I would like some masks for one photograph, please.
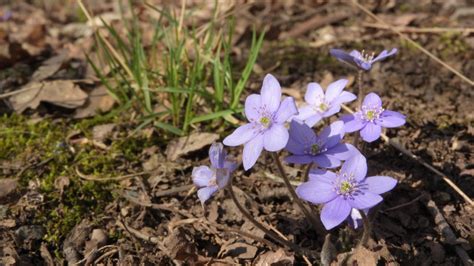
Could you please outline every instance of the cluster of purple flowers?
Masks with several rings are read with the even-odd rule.
[[[344,134],[359,131],[363,141],[372,142],[379,138],[383,128],[392,128],[402,126],[405,122],[405,116],[397,112],[383,109],[380,97],[373,92],[366,95],[356,113],[341,116],[340,120],[333,122],[316,134],[312,127],[321,121],[340,112],[342,104],[352,102],[358,97],[344,89],[349,80],[341,79],[330,84],[325,91],[318,83],[310,83],[307,88],[304,105],[298,108],[292,96],[283,99],[280,84],[274,76],[267,74],[264,79],[260,94],[252,94],[245,100],[245,113],[248,123],[241,126],[223,140],[224,145],[233,147],[243,145],[242,161],[244,169],[248,170],[254,166],[262,151],[277,152],[284,149],[290,154],[285,159],[286,163],[303,164],[312,164],[308,180],[297,187],[296,192],[300,198],[314,204],[324,204],[321,213],[322,224],[329,230],[347,220],[360,218],[361,214],[382,201],[381,194],[393,189],[397,181],[389,176],[367,176],[367,164],[366,159],[355,146],[343,142]],[[222,144],[211,145],[210,152],[211,167],[203,166],[195,167],[192,174],[195,185],[199,188],[198,196],[202,204],[215,192],[225,187],[237,164],[228,160]],[[396,53],[396,48],[389,52],[384,51],[376,57],[355,51],[348,53],[338,50],[331,50],[331,54],[340,60],[366,71],[370,70],[372,64]],[[337,171],[331,170],[340,167]]]

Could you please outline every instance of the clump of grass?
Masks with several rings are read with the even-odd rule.
[[[178,17],[166,8],[161,9],[145,3],[146,9],[159,15],[158,19],[153,21],[154,31],[151,46],[145,47],[143,43],[143,30],[131,4],[132,18],[123,20],[126,30],[126,37],[122,37],[116,28],[103,22],[112,40],[105,39],[97,30],[96,43],[100,61],[105,63],[111,71],[107,73],[103,72],[102,67],[89,60],[96,73],[113,97],[122,105],[128,105],[138,113],[141,121],[140,128],[150,124],[178,135],[183,135],[189,132],[192,125],[223,118],[231,121],[235,120],[232,115],[241,111],[240,99],[253,68],[262,44],[264,34],[253,33],[248,59],[242,71],[237,75],[231,56],[234,27],[233,19],[227,19],[227,14],[221,14],[216,3],[212,18],[203,25],[189,29],[183,26],[183,17]],[[88,15],[84,6],[83,11]]]

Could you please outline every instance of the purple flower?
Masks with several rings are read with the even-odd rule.
[[[340,61],[344,62],[356,67],[356,68],[361,69],[367,71],[371,69],[373,63],[383,60],[388,57],[396,54],[398,50],[394,47],[390,52],[383,50],[376,58],[374,52],[370,55],[365,53],[363,49],[361,52],[354,50],[349,53],[339,49],[331,49],[330,54],[335,57]]]
[[[367,142],[373,142],[379,138],[383,127],[388,128],[393,128],[401,126],[406,123],[405,116],[397,112],[383,109],[382,106],[382,102],[379,96],[374,93],[369,93],[364,99],[360,110],[352,114],[342,116],[341,118],[345,123],[345,132],[354,132],[359,130],[363,140]]]
[[[298,113],[293,97],[286,97],[281,103],[281,90],[279,82],[271,74],[267,74],[264,79],[260,95],[254,94],[248,96],[245,103],[245,114],[250,123],[241,126],[224,139],[223,143],[228,146],[236,146],[244,144],[243,155],[243,165],[245,170],[250,169],[256,162],[263,149],[271,152],[275,152],[284,148],[288,142],[289,134],[287,128],[285,128],[285,122],[294,115]]]
[[[324,204],[321,213],[321,219],[323,224],[328,231],[343,222],[350,215],[352,208],[359,210],[370,208],[380,203],[383,199],[379,194],[386,192],[394,188],[397,182],[395,179],[387,176],[374,176],[366,178],[367,166],[365,157],[359,154],[344,162],[340,171],[336,173],[324,170],[313,170],[310,174],[310,178],[308,182],[303,183],[297,187],[296,192],[300,198],[315,204]]]
[[[350,226],[351,225],[354,229],[358,229],[359,227],[363,225],[362,217],[361,212],[362,211],[367,215],[368,215],[369,209],[365,209],[360,211],[356,209],[352,208],[350,215],[347,220]]]
[[[231,173],[236,169],[237,165],[236,163],[226,158],[226,153],[222,144],[220,143],[213,143],[209,150],[209,156],[211,163],[211,167],[205,166],[194,167],[192,173],[193,182],[198,189],[198,197],[202,205],[219,189],[224,188],[227,184],[229,180]]]
[[[344,136],[344,123],[341,121],[336,121],[329,126],[323,129],[320,135],[316,135],[314,131],[307,125],[293,120],[290,125],[290,137],[286,149],[293,154],[285,158],[285,161],[290,163],[307,164],[313,162],[319,166],[325,168],[332,168],[340,166],[342,160],[346,160],[360,152],[351,144],[340,143]]]
[[[329,84],[325,94],[322,88],[318,83],[308,83],[305,99],[306,105],[300,108],[299,109],[299,114],[292,119],[303,121],[310,127],[312,127],[323,118],[328,117],[340,111],[342,103],[350,102],[358,98],[353,94],[343,90],[348,82],[346,79],[341,79]]]

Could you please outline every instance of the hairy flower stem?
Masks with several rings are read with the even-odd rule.
[[[247,210],[247,209],[243,207],[237,199],[234,192],[232,183],[233,179],[232,176],[229,181],[229,183],[227,189],[229,192],[234,203],[242,214],[255,226],[261,230],[267,235],[275,241],[279,243],[280,245],[285,246],[290,248],[296,252],[307,255],[308,252],[304,250],[297,245],[282,238],[272,231],[268,229],[262,224],[255,219]]]
[[[303,178],[303,182],[307,182],[309,178],[309,174],[311,169],[314,164],[313,162],[309,164],[308,164],[305,170],[305,173]]]
[[[313,229],[317,231],[318,233],[320,232],[324,232],[324,231],[321,224],[311,212],[307,210],[303,203],[299,198],[296,193],[288,178],[281,162],[277,153],[276,152],[272,153],[272,154],[276,163],[281,176],[294,201],[295,201],[301,210],[310,222],[312,225]]]
[[[362,70],[358,70],[358,78],[357,82],[358,88],[358,105],[361,109],[362,107],[362,103],[364,95],[363,84],[362,85],[363,79],[363,72]],[[356,147],[358,147],[359,142],[360,138],[360,134],[355,134],[353,145]]]
[[[369,219],[365,213],[365,212],[361,210],[360,213],[363,221],[363,225],[364,229],[361,239],[358,245],[358,247],[366,247],[371,233],[371,225]]]

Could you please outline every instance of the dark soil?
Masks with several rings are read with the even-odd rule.
[[[196,264],[306,264],[302,256],[275,243],[269,246],[261,241],[240,235],[239,231],[247,232],[256,237],[265,238],[264,234],[243,218],[225,190],[219,191],[203,208],[190,184],[192,167],[208,163],[207,146],[172,161],[166,159],[167,142],[156,129],[146,129],[133,141],[128,140],[127,133],[136,127],[127,114],[121,113],[121,118],[85,122],[69,118],[70,113],[58,113],[60,109],[44,106],[44,112],[30,110],[30,116],[21,121],[41,117],[60,131],[58,138],[82,153],[103,158],[111,154],[93,146],[70,144],[68,135],[76,129],[87,137],[96,125],[108,122],[118,125],[102,142],[114,148],[118,156],[99,164],[113,176],[150,171],[114,182],[86,181],[72,169],[49,176],[55,181],[67,172],[68,185],[55,185],[45,191],[43,178],[54,171],[50,162],[42,163],[45,158],[41,148],[34,148],[27,154],[2,150],[0,181],[19,177],[18,186],[0,196],[0,259],[2,265],[40,265],[74,263],[139,265]],[[285,92],[301,101],[307,83],[311,81],[326,83],[345,76],[350,80],[349,90],[355,89],[354,71],[330,57],[328,51],[333,47],[374,51],[399,47],[399,53],[393,58],[378,64],[364,78],[366,90],[379,93],[387,107],[408,115],[407,124],[402,128],[389,130],[387,134],[401,143],[412,152],[444,173],[470,197],[474,198],[474,126],[473,87],[389,31],[363,26],[372,21],[351,5],[324,3],[307,7],[311,1],[304,4],[253,4],[245,11],[237,10],[237,20],[246,20],[245,24],[269,29],[257,63],[263,72],[253,75],[246,92],[259,91],[264,72],[270,72],[279,78]],[[371,265],[371,257],[376,257],[379,265],[462,265],[459,249],[474,257],[474,209],[438,176],[382,141],[378,141],[364,148],[369,166],[369,175],[385,175],[395,177],[400,182],[369,215],[373,223],[373,233],[367,256],[353,254],[356,265]],[[234,183],[239,199],[257,219],[273,227],[293,242],[317,255],[308,259],[315,264],[321,263],[319,257],[326,235],[316,233],[294,203],[278,176],[276,167],[269,154],[264,154],[252,171],[244,172],[241,167],[234,175]],[[457,15],[466,5],[463,0],[451,3],[410,1],[404,3],[384,1],[376,5],[366,3],[367,7],[390,23],[412,27],[473,27],[474,14]],[[415,41],[470,78],[474,79],[474,33],[449,33],[407,33]],[[0,80],[0,93],[6,93],[27,82],[45,53],[3,65],[2,74],[13,70],[19,77],[6,76]],[[350,252],[363,232],[341,225],[330,232],[335,250],[332,254],[341,263],[345,252]],[[315,16],[327,16],[339,10],[348,11],[350,16],[310,30],[292,38],[278,39],[281,33],[289,32],[302,22]],[[234,57],[239,62],[246,58],[251,28],[244,27],[235,48],[240,50]],[[295,181],[299,181],[304,169],[287,164],[287,171]],[[70,219],[59,230],[48,222],[53,211],[58,219]],[[93,176],[98,172],[85,164],[80,165],[84,175]],[[61,21],[50,18],[52,25],[67,25],[73,18],[66,17]],[[62,161],[77,167],[77,155],[72,155]],[[85,78],[84,71],[75,71],[70,79]],[[325,44],[318,43],[329,35],[335,39]],[[228,151],[237,158],[241,152],[240,148]],[[12,115],[7,101],[0,107]],[[59,47],[49,47],[44,51],[54,54]],[[219,132],[222,138],[233,129],[229,124],[226,132]],[[76,61],[87,68],[83,57]],[[449,230],[454,233],[455,241],[449,238]],[[2,121],[5,125],[10,116],[5,116]],[[78,197],[76,202],[66,197]],[[35,10],[45,7],[31,6]],[[72,206],[79,203],[87,206]]]

